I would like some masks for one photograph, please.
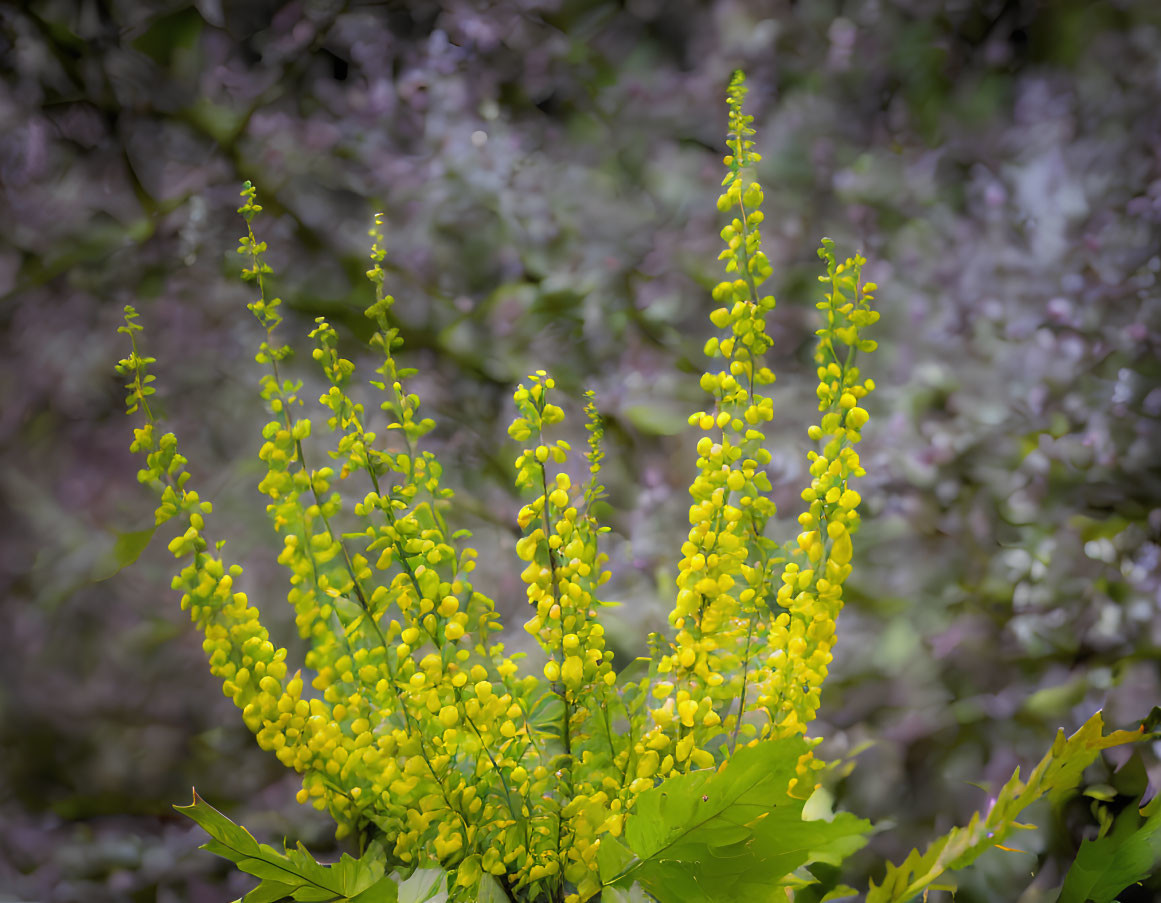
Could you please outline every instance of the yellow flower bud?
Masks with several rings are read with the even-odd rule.
[[[840,565],[845,565],[851,560],[853,548],[851,538],[849,533],[845,532],[835,540],[830,553],[830,560]]]

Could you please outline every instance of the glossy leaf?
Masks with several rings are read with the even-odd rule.
[[[625,888],[637,882],[661,903],[709,903],[763,898],[797,867],[821,859],[841,859],[861,846],[871,824],[848,814],[840,814],[830,821],[803,819],[804,800],[794,798],[786,791],[808,746],[801,738],[766,741],[751,747],[742,747],[717,770],[697,771],[671,779],[638,797],[635,810],[626,823],[625,845],[602,842],[600,862],[604,884]]]
[[[1157,795],[1140,811],[1133,807],[1119,814],[1110,833],[1093,840],[1084,840],[1065,880],[1058,903],[1113,903],[1119,893],[1130,885],[1157,873],[1161,868],[1161,795]]]

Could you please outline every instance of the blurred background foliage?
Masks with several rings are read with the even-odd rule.
[[[815,383],[809,356],[819,236],[866,254],[882,305],[862,487],[868,509],[818,732],[835,758],[873,742],[834,791],[841,806],[891,824],[859,863],[867,871],[987,804],[986,789],[1102,705],[1109,723],[1130,728],[1161,698],[1161,613],[1161,8],[1152,0],[722,0],[450,0],[440,2],[37,0],[0,7],[0,491],[0,675],[0,900],[216,902],[246,889],[170,809],[191,787],[268,840],[302,839],[322,856],[335,851],[325,820],[293,803],[295,778],[258,750],[206,670],[199,642],[168,588],[165,543],[155,542],[132,570],[117,572],[116,538],[151,524],[149,498],[136,485],[114,362],[124,351],[115,330],[127,301],[140,308],[168,416],[278,639],[295,642],[259,495],[256,341],[235,256],[239,183],[254,179],[268,214],[257,223],[291,314],[283,329],[303,339],[318,314],[336,323],[352,356],[365,336],[367,226],[376,209],[386,212],[394,310],[461,514],[484,553],[478,580],[518,626],[524,597],[514,567],[508,394],[525,372],[548,365],[569,397],[593,387],[607,422],[617,652],[629,658],[665,620],[695,458],[683,418],[703,405],[696,382],[716,261],[725,86],[734,67],[747,70],[767,192],[766,250],[775,266],[776,490],[784,531],[793,530]],[[1130,805],[1158,775],[1156,749],[1095,768],[1094,789],[1022,836],[1021,853],[992,854],[964,877],[957,901],[1047,900],[1098,811]],[[1121,899],[1153,900],[1157,882]]]

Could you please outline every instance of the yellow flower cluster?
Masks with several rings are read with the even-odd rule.
[[[852,534],[858,527],[860,496],[848,481],[865,474],[854,447],[869,416],[859,404],[874,387],[872,379],[861,380],[855,361],[859,351],[874,351],[875,342],[860,337],[861,330],[877,321],[878,313],[870,309],[875,283],[861,283],[861,268],[865,261],[860,255],[837,263],[831,240],[824,240],[818,255],[826,262],[827,274],[819,279],[828,287],[825,298],[816,305],[825,313],[825,326],[819,330],[815,360],[818,365],[820,422],[808,430],[809,438],[823,445],[821,451],[809,451],[811,483],[801,494],[810,507],[797,518],[802,530],[797,539],[796,559],[785,563],[777,596],[779,612],[771,624],[765,668],[759,686],[758,704],[770,715],[761,735],[785,736],[803,731],[818,711],[820,687],[827,675],[835,639],[835,621],[843,606],[842,587],[851,570]]]
[[[689,533],[682,550],[675,603],[669,619],[677,634],[660,659],[650,685],[650,725],[636,742],[636,778],[630,788],[637,793],[675,772],[713,765],[724,742],[736,745],[747,696],[748,662],[755,656],[773,566],[778,560],[775,544],[764,536],[766,523],[775,513],[765,466],[770,460],[761,426],[773,417],[772,400],[761,391],[775,379],[760,357],[770,346],[765,317],[776,306],[774,297],[759,291],[772,269],[760,246],[762,188],[748,175],[761,157],[753,151],[751,117],[742,114],[745,86],[738,76],[728,88],[730,151],[718,210],[736,209],[738,214],[722,231],[727,274],[736,276],[715,286],[713,297],[718,304],[710,320],[729,335],[709,339],[705,353],[728,362],[723,370],[703,374],[700,386],[715,399],[714,410],[694,413],[689,421],[706,433],[697,443],[699,473],[690,488]]]
[[[763,425],[772,418],[772,401],[761,390],[775,379],[760,357],[770,346],[765,320],[776,299],[759,291],[772,269],[761,249],[762,189],[751,173],[760,156],[752,150],[752,117],[742,114],[745,84],[739,72],[729,86],[730,150],[718,210],[737,212],[722,232],[727,273],[736,277],[716,285],[711,322],[726,334],[709,339],[705,352],[728,363],[725,370],[704,373],[700,386],[714,398],[714,409],[693,414],[689,422],[707,433],[697,443],[699,473],[691,485],[690,530],[682,551],[677,593],[670,619],[677,633],[662,655],[650,686],[652,727],[638,741],[638,789],[646,789],[655,778],[713,763],[740,741],[803,733],[817,711],[819,690],[830,662],[843,581],[848,577],[859,495],[846,482],[863,473],[854,446],[868,415],[857,403],[874,387],[870,379],[860,384],[854,356],[875,346],[858,335],[879,316],[868,308],[875,286],[860,284],[861,257],[838,264],[828,239],[819,252],[827,264],[828,297],[817,305],[826,314],[817,349],[821,422],[810,429],[810,438],[826,442],[821,453],[811,452],[811,486],[802,494],[811,507],[798,518],[803,530],[789,562],[765,531],[776,509],[765,493],[770,491]],[[801,780],[817,765],[807,759],[799,770]]]
[[[597,551],[597,536],[602,532],[590,510],[603,491],[595,480],[600,468],[600,421],[591,402],[587,408],[590,432],[589,481],[577,488],[563,468],[571,448],[562,439],[547,445],[543,430],[564,420],[563,410],[548,400],[555,381],[539,370],[514,395],[518,415],[509,428],[509,435],[518,442],[529,442],[515,461],[517,487],[534,495],[521,509],[516,520],[524,533],[516,548],[517,556],[528,564],[521,576],[527,587],[527,598],[533,613],[524,626],[548,656],[543,671],[554,707],[552,728],[540,734],[541,757],[548,756],[556,780],[541,788],[533,810],[546,808],[557,821],[555,845],[543,867],[553,869],[558,862],[566,881],[576,887],[577,899],[586,899],[600,890],[596,863],[597,835],[622,807],[617,795],[624,781],[608,777],[608,764],[614,754],[612,735],[606,716],[616,675],[612,668],[613,651],[605,649],[603,626],[597,621],[598,587],[610,577],[604,567],[607,557]]]
[[[243,193],[247,232],[239,247],[259,297],[249,307],[267,333],[256,359],[269,368],[260,390],[273,417],[263,430],[261,492],[284,546],[278,560],[289,571],[289,595],[313,680],[288,674],[286,649],[276,648],[238,585],[242,570],[213,556],[203,535],[208,507],[192,489],[173,435],[155,437],[148,363],[137,351],[135,313],[128,308],[125,327],[134,347],[118,369],[130,378],[128,406],[147,415],[132,447],[147,457],[140,478],[159,491],[158,523],[176,517],[184,526],[169,548],[185,565],[173,583],[204,638],[210,665],[262,746],[303,776],[299,800],[330,812],[343,834],[384,844],[391,868],[437,863],[455,874],[456,899],[467,899],[487,873],[511,899],[583,902],[602,891],[597,860],[602,834],[621,835],[637,796],[671,775],[721,763],[741,742],[805,732],[829,666],[860,499],[848,480],[863,473],[854,447],[868,418],[860,403],[874,385],[858,376],[856,353],[874,348],[859,332],[878,318],[869,307],[874,286],[860,283],[861,257],[839,264],[824,241],[827,292],[817,354],[821,421],[809,431],[817,442],[796,551],[787,554],[766,532],[774,514],[763,427],[773,417],[766,322],[775,298],[760,291],[772,269],[761,248],[762,189],[753,177],[755,154],[740,74],[729,85],[730,152],[719,208],[737,213],[722,231],[728,279],[714,287],[712,322],[723,332],[705,347],[723,366],[700,379],[714,404],[689,418],[702,432],[668,640],[651,636],[648,675],[616,674],[598,616],[601,586],[609,577],[592,506],[600,498],[601,420],[588,396],[588,477],[578,486],[568,472],[570,447],[546,433],[565,418],[549,374],[539,370],[515,391],[516,484],[527,496],[516,518],[522,533],[516,547],[530,611],[525,627],[546,655],[542,675],[518,673],[518,655],[506,655],[493,602],[470,582],[476,555],[444,521],[450,496],[438,460],[418,443],[431,428],[393,355],[401,340],[389,323],[381,219],[372,228],[373,346],[383,357],[372,385],[382,393],[383,437],[369,429],[365,409],[347,393],[355,365],[339,355],[337,333],[322,317],[315,322],[313,356],[329,386],[319,398],[333,442],[330,466],[311,467],[313,422],[300,415],[302,386],[279,371],[290,350],[273,342],[280,300],[268,297],[265,249],[250,226],[261,209],[249,183]],[[335,485],[358,477],[366,492],[348,508]]]

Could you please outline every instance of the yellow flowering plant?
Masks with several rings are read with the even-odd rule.
[[[726,278],[713,289],[715,335],[704,349],[714,364],[700,379],[709,401],[689,422],[701,434],[669,635],[650,635],[649,655],[617,673],[599,617],[607,572],[593,505],[601,498],[602,420],[589,393],[587,480],[574,486],[564,466],[574,451],[552,431],[564,418],[551,376],[539,370],[515,391],[516,486],[525,494],[517,546],[530,614],[524,627],[548,657],[541,673],[527,673],[505,648],[494,603],[471,579],[477,553],[448,525],[451,498],[438,460],[421,442],[431,427],[394,356],[402,340],[388,322],[381,218],[371,231],[372,345],[382,360],[372,381],[387,428],[381,436],[349,389],[355,365],[339,355],[336,331],[318,318],[312,355],[330,386],[320,399],[331,440],[330,464],[308,460],[306,445],[315,423],[301,414],[303,386],[280,372],[291,348],[276,341],[280,301],[269,293],[265,247],[252,228],[261,208],[249,182],[242,193],[244,277],[256,286],[250,309],[265,332],[256,360],[266,367],[260,390],[272,417],[263,430],[261,491],[281,542],[297,629],[309,646],[301,669],[292,670],[236,581],[240,573],[204,535],[211,505],[196,493],[173,433],[160,434],[149,404],[153,378],[138,347],[138,315],[126,307],[128,410],[145,415],[131,448],[146,458],[138,478],[160,493],[156,522],[180,525],[168,549],[184,564],[172,583],[203,639],[210,666],[261,746],[303,777],[298,800],[328,812],[359,854],[322,866],[301,847],[276,851],[200,800],[181,808],[213,838],[206,846],[261,881],[243,900],[561,903],[644,901],[824,900],[848,893],[832,869],[864,844],[869,822],[810,803],[823,766],[806,737],[832,657],[862,500],[852,481],[864,473],[856,450],[869,417],[864,403],[875,384],[859,372],[859,355],[874,351],[874,284],[862,280],[863,257],[839,260],[829,239],[818,250],[825,267],[816,350],[819,408],[798,537],[782,545],[769,536],[774,514],[764,429],[772,417],[766,319],[776,302],[764,289],[772,269],[761,248],[762,200],[741,73],[730,84],[727,170],[717,207],[732,217],[722,230]],[[1098,714],[1072,739],[1061,738],[1026,783],[1014,777],[988,813],[889,870],[870,901],[908,900],[1004,840],[1020,811],[1041,795],[1065,793],[1102,748],[1140,738],[1141,732],[1102,733]],[[362,497],[344,501],[335,481],[362,482]]]

